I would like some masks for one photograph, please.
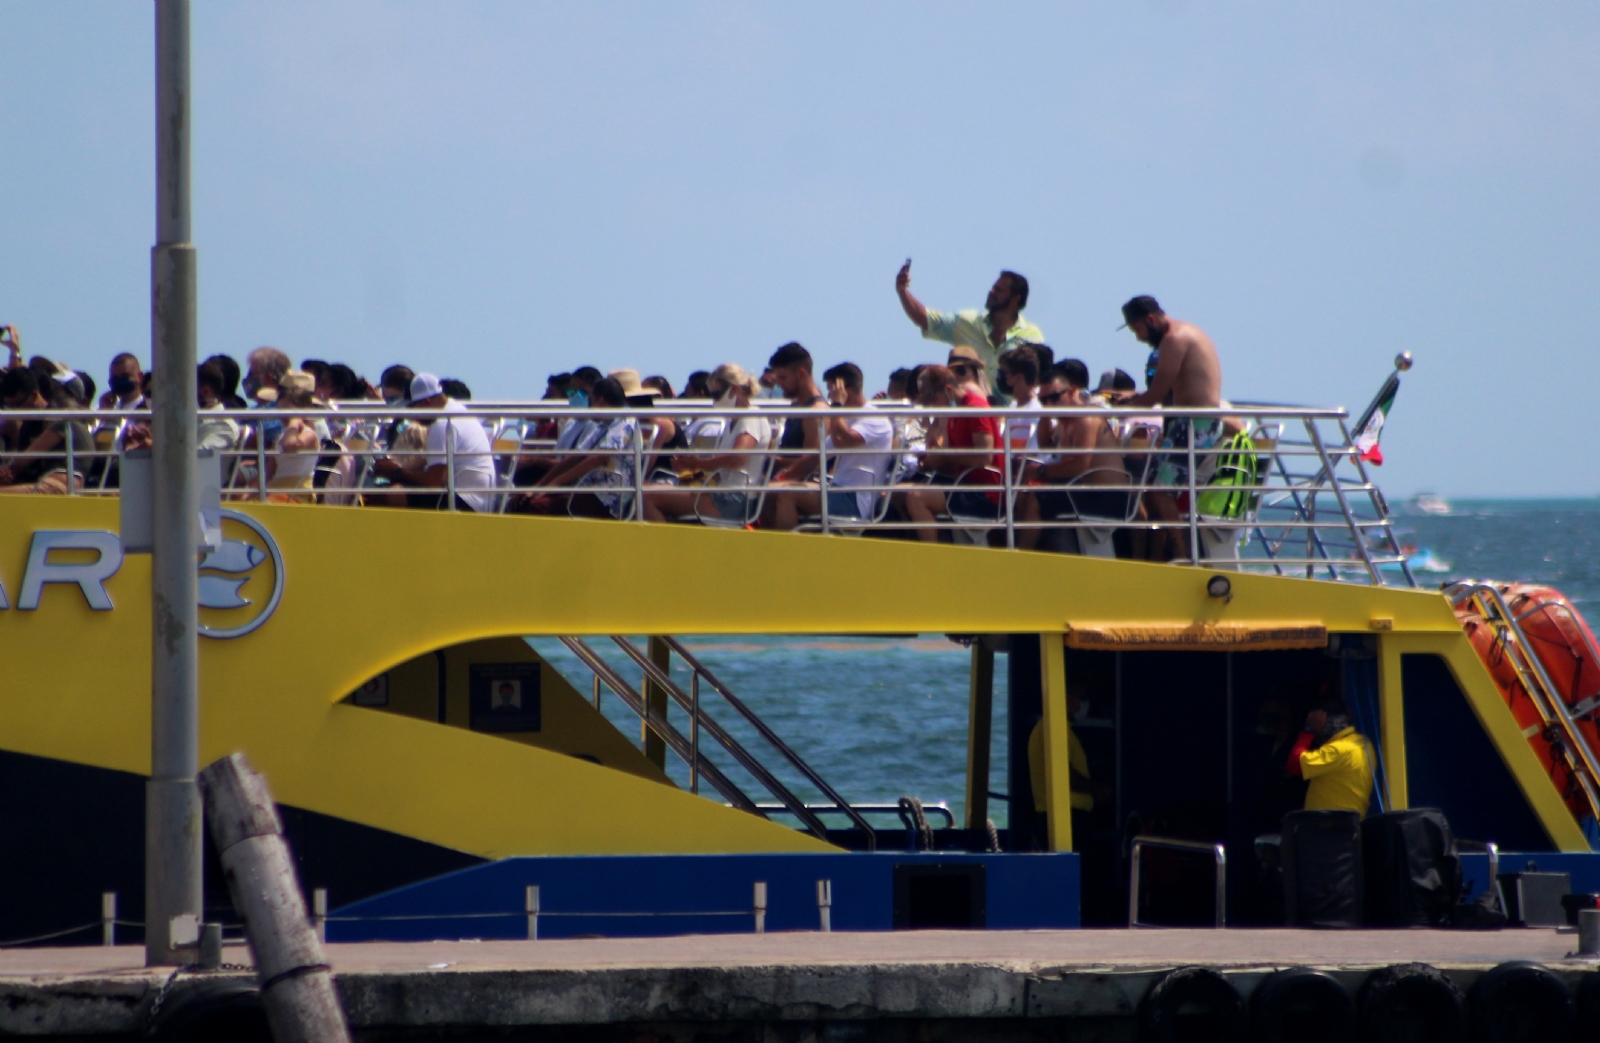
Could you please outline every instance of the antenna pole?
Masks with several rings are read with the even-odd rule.
[[[151,253],[152,306],[151,353],[154,377],[151,396],[153,540],[152,548],[151,773],[146,789],[145,928],[147,966],[193,962],[194,926],[202,909],[202,815],[198,785],[197,550],[201,543],[197,465],[196,260],[190,237],[190,134],[192,119],[189,42],[190,0],[155,0],[157,242]]]

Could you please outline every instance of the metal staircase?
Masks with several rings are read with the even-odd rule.
[[[1549,741],[1553,758],[1566,768],[1583,792],[1591,814],[1600,817],[1600,761],[1576,725],[1576,718],[1596,709],[1595,700],[1570,708],[1550,677],[1523,631],[1520,618],[1511,611],[1499,590],[1491,584],[1468,580],[1449,585],[1444,592],[1458,612],[1469,606],[1493,629],[1497,642],[1540,718],[1539,732]],[[1600,662],[1600,652],[1591,645],[1588,650],[1595,661]],[[1533,612],[1546,610],[1549,606],[1542,605]]]
[[[683,645],[669,635],[658,638],[668,651],[668,666],[664,668],[623,635],[609,638],[642,672],[643,682],[637,689],[580,637],[563,635],[559,640],[595,675],[597,704],[600,683],[612,690],[670,750],[690,768],[690,790],[696,792],[702,776],[731,806],[763,817],[778,809],[759,806],[703,754],[700,741],[702,732],[761,785],[782,808],[799,820],[803,830],[827,841],[827,828],[817,813],[840,812],[865,834],[868,850],[875,850],[875,832],[866,819]],[[828,799],[824,804],[807,804],[784,784],[761,761],[707,712],[701,698],[702,686],[719,697],[808,782]],[[652,687],[667,694],[689,717],[689,735],[685,736],[648,697],[645,690]],[[672,679],[669,656],[675,655],[691,673],[688,691]]]

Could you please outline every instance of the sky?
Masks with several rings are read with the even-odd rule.
[[[913,292],[934,309],[978,308],[1000,268],[1022,271],[1033,285],[1027,312],[1059,356],[1139,372],[1145,351],[1118,327],[1120,302],[1142,292],[1209,332],[1222,355],[1226,398],[1362,408],[1404,350],[1415,354],[1384,437],[1380,481],[1392,498],[1430,489],[1453,497],[1600,494],[1600,441],[1585,432],[1600,374],[1592,327],[1600,234],[1600,4],[1447,2],[807,3],[319,3],[199,1],[193,10],[194,204],[202,356],[275,344],[294,357],[346,361],[371,378],[392,361],[466,380],[478,398],[536,397],[549,373],[586,364],[669,376],[731,360],[757,370],[777,345],[799,339],[823,366],[855,360],[878,388],[891,368],[942,357],[903,316],[892,290],[896,268],[913,257]],[[0,0],[6,56],[0,93],[0,321],[20,328],[24,347],[103,376],[112,353],[129,350],[149,362],[149,249],[154,240],[153,4]]]

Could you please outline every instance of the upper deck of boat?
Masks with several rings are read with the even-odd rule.
[[[377,507],[398,506],[420,490],[391,484],[375,465],[386,458],[411,467],[427,454],[393,445],[396,427],[417,423],[478,421],[489,440],[490,453],[456,459],[454,439],[444,447],[445,479],[431,491],[452,512],[467,506],[453,494],[469,493],[480,513],[513,514],[526,496],[540,496],[542,513],[566,516],[576,493],[600,493],[613,519],[642,523],[651,491],[672,486],[696,494],[678,522],[718,529],[770,528],[778,499],[818,484],[779,482],[778,471],[812,454],[811,475],[856,471],[851,489],[870,510],[840,515],[837,498],[815,497],[817,513],[799,517],[798,532],[908,540],[920,535],[959,545],[1062,551],[1100,558],[1157,557],[1176,564],[1369,585],[1415,586],[1382,495],[1340,409],[1233,403],[1218,409],[1029,408],[931,409],[894,401],[828,411],[828,417],[889,419],[894,434],[891,448],[782,449],[778,438],[787,421],[816,419],[815,411],[763,399],[752,408],[772,432],[771,442],[749,449],[750,467],[704,474],[692,469],[695,454],[710,455],[726,426],[751,413],[689,399],[642,409],[579,409],[551,401],[453,402],[450,411],[339,402],[337,409],[211,411],[201,415],[208,424],[232,423],[228,445],[211,456],[221,507],[251,502]],[[146,417],[140,412],[38,411],[33,419],[75,421],[94,428],[94,450],[57,449],[52,465],[74,476],[68,496],[117,496],[120,475],[139,473],[119,463],[123,437]],[[924,434],[939,419],[990,416],[1004,432],[990,465],[963,470],[938,465],[954,449],[925,449]],[[1117,438],[1113,446],[1083,450],[1075,478],[1044,479],[1030,466],[1057,458],[1037,441],[1038,425],[1087,418],[1105,422]],[[262,424],[295,417],[318,424],[323,446],[314,455],[274,453],[252,435]],[[937,468],[940,486],[958,487],[934,520],[910,521],[896,496]],[[600,460],[594,471],[563,485],[534,485],[531,476],[561,460],[587,455]],[[692,433],[687,447],[664,453],[655,447],[663,416]],[[578,453],[544,434],[586,424],[594,435]],[[1160,493],[1176,502],[1177,512],[1164,518],[1147,508]],[[1221,425],[1220,439],[1194,438],[1206,425]],[[1168,535],[1166,554],[1146,547]]]

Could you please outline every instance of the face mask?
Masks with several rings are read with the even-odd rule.
[[[112,378],[110,382],[110,389],[119,396],[125,396],[130,394],[138,388],[138,382],[124,374]]]
[[[581,390],[569,390],[566,394],[567,400],[571,406],[578,408],[586,408],[589,404],[589,397],[587,393]]]
[[[242,382],[242,387],[248,397],[254,398],[260,390],[261,386],[260,380],[253,375],[247,375]]]
[[[396,406],[402,401],[402,397],[397,394],[393,394],[385,393],[383,397],[385,404],[391,406]]]

